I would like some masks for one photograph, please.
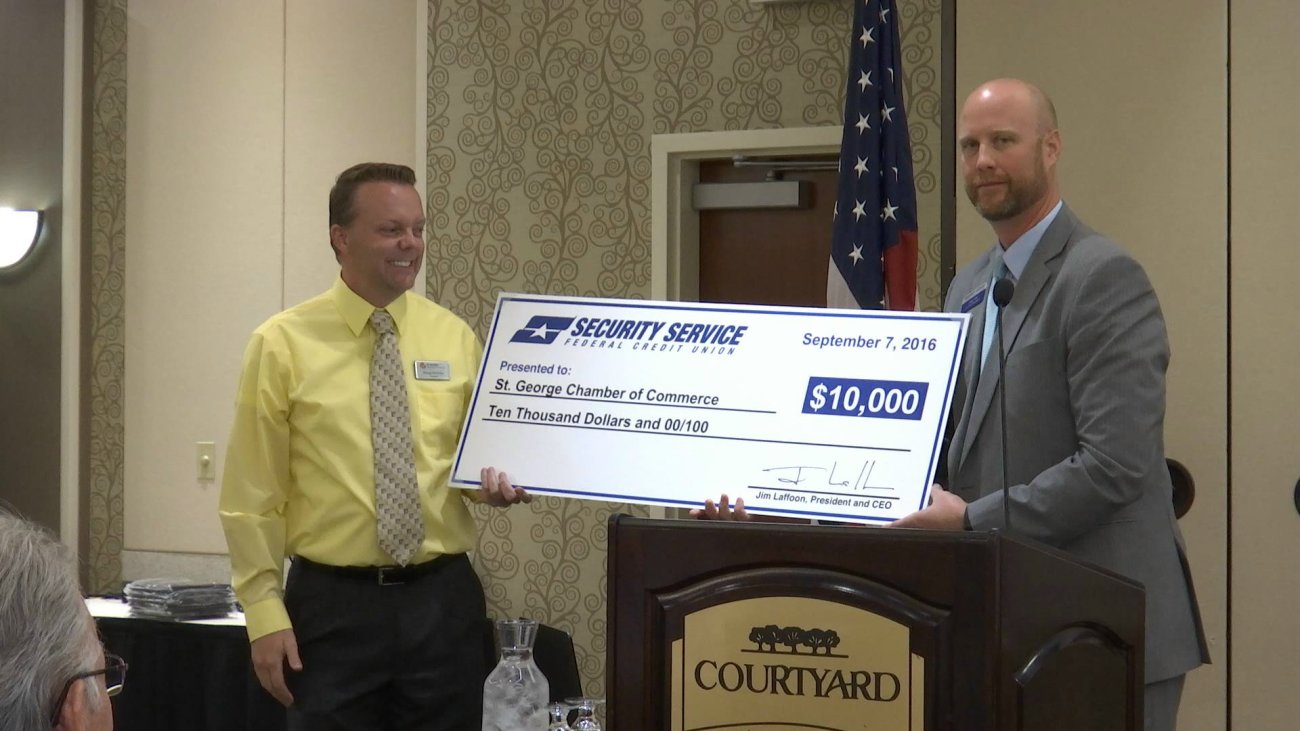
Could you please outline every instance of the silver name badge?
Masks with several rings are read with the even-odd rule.
[[[450,365],[448,361],[432,361],[418,360],[414,362],[415,378],[418,380],[426,380],[445,381],[450,379],[451,373]]]

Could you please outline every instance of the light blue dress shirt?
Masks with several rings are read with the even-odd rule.
[[[1029,260],[1045,232],[1060,211],[1064,201],[1058,201],[1055,207],[1041,220],[1008,246],[1001,253],[1001,263],[996,267],[989,283],[985,303],[985,315],[982,346],[981,367],[987,358],[994,335],[994,325],[999,309],[993,301],[992,290],[994,284],[1004,272],[1008,273],[1014,282],[1020,279]]]

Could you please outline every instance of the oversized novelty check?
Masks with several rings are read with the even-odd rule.
[[[967,327],[965,314],[900,313],[554,297],[503,293],[499,299],[471,407],[456,456],[452,479],[460,487],[477,487],[482,466],[502,468],[516,484],[535,494],[690,508],[725,493],[754,513],[879,523],[892,521],[927,504]]]

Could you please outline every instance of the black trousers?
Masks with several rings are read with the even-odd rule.
[[[381,585],[377,578],[346,574],[296,558],[286,584],[285,603],[294,628],[303,667],[301,673],[286,669],[287,683],[296,700],[289,710],[289,729],[296,731],[323,731],[342,729],[472,731],[481,728],[482,688],[485,675],[482,629],[486,612],[483,588],[466,555],[446,556],[429,572],[401,584]]]

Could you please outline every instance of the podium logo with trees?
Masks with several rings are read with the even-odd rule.
[[[757,648],[741,650],[747,652],[771,654],[801,654],[843,658],[848,656],[834,653],[833,649],[840,644],[840,637],[837,631],[832,629],[806,629],[796,626],[781,627],[775,624],[770,624],[763,626],[753,626],[748,638]],[[789,649],[778,649],[783,646]]]
[[[666,665],[670,670],[671,722],[666,731],[699,731],[753,728],[781,731],[820,729],[828,731],[922,731],[925,726],[917,679],[924,678],[924,661],[911,653],[909,627],[869,609],[813,597],[770,595],[735,599],[697,608],[682,615],[680,635],[672,637]]]

